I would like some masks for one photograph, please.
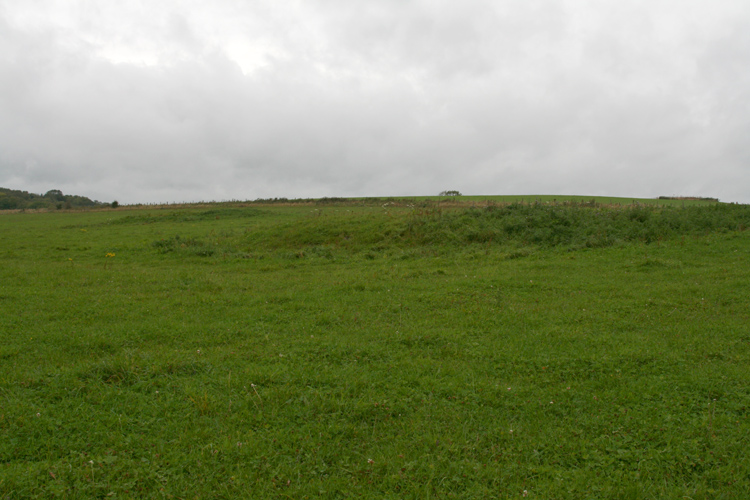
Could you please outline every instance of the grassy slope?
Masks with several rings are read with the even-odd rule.
[[[117,496],[236,497],[438,497],[485,498],[528,497],[742,498],[750,491],[750,464],[747,459],[750,343],[746,284],[750,278],[748,233],[735,231],[676,237],[648,245],[636,242],[589,250],[545,249],[520,243],[424,244],[403,236],[411,211],[304,207],[67,214],[19,214],[0,217],[0,469],[0,494],[8,498]]]

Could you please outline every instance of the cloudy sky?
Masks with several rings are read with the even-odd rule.
[[[42,193],[50,189],[121,203],[244,199],[288,197],[434,195],[445,189],[467,194],[572,194],[622,196],[697,195],[750,204],[750,2],[744,0],[325,0],[7,0],[0,3],[0,186]]]

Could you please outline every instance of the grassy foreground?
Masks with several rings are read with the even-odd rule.
[[[617,209],[512,205],[505,207],[445,210],[386,207],[262,207],[0,215],[0,498],[711,498],[750,497],[750,386],[750,232],[750,207],[717,205],[679,209],[634,207]]]

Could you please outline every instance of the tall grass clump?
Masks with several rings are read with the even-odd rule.
[[[717,205],[705,207],[688,207],[682,208],[643,206],[630,206],[622,208],[606,207],[590,207],[578,205],[559,206],[514,203],[506,206],[493,206],[455,210],[433,210],[414,213],[408,221],[402,236],[414,244],[512,243],[548,247],[588,248],[597,247],[607,247],[619,243],[636,241],[648,243],[673,237],[677,235],[699,234],[711,231],[742,230],[750,225],[750,208],[745,205]]]

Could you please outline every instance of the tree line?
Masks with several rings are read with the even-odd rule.
[[[19,209],[66,209],[92,207],[101,207],[114,204],[105,203],[82,196],[74,195],[66,195],[57,189],[50,190],[43,194],[30,193],[30,192],[5,188],[0,188],[0,210]]]

